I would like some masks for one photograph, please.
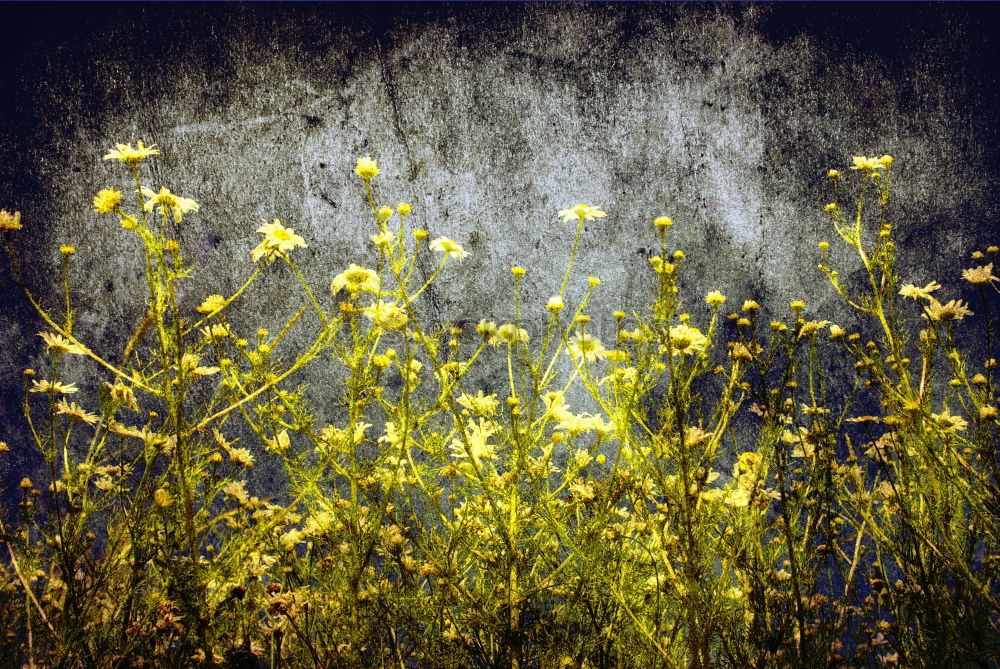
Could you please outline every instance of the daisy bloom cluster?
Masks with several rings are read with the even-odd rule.
[[[296,247],[307,247],[302,237],[294,233],[293,229],[284,227],[276,217],[272,223],[266,223],[259,228],[257,232],[264,234],[264,239],[251,253],[254,262],[258,262],[263,256],[270,262],[277,256],[284,257],[287,252]]]

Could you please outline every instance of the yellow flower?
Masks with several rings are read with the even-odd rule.
[[[486,319],[481,319],[476,328],[476,331],[481,337],[486,338],[494,336],[498,330],[497,325],[494,321],[490,321]]]
[[[78,388],[73,383],[52,382],[45,380],[40,381],[36,380],[32,380],[32,387],[28,390],[31,392],[47,392],[53,394],[60,393],[69,394],[78,392]]]
[[[912,284],[906,284],[899,290],[899,295],[917,300],[922,299],[934,299],[929,294],[942,286],[933,280],[921,289]]]
[[[132,388],[126,385],[117,379],[113,384],[109,383],[105,383],[105,387],[109,390],[112,400],[118,404],[123,406],[127,406],[135,411],[139,410],[138,404]]]
[[[934,298],[930,298],[930,304],[927,308],[926,316],[935,321],[947,321],[960,320],[966,316],[973,315],[972,311],[968,309],[968,305],[959,300],[952,300],[944,304],[941,303]]]
[[[575,501],[587,502],[592,501],[595,497],[595,491],[593,485],[584,481],[582,478],[578,478],[568,487]],[[573,660],[564,660],[562,665],[573,664]]]
[[[841,173],[837,170],[832,169],[830,170],[829,170],[827,175],[830,179],[834,180],[838,179],[841,175]]]
[[[668,262],[664,262],[660,256],[655,255],[649,258],[649,260],[655,272],[659,274],[670,274],[674,271],[675,267],[674,265]]]
[[[971,269],[963,270],[962,275],[964,279],[975,285],[985,284],[994,281],[1000,281],[1000,278],[992,275],[993,263]]]
[[[529,339],[529,335],[525,329],[516,327],[512,324],[508,323],[499,327],[489,341],[490,345],[497,346],[503,343],[510,345],[516,344],[517,342],[528,343]]]
[[[246,504],[249,500],[249,495],[246,489],[244,481],[232,481],[232,482],[223,487],[222,491],[226,496],[231,498],[241,504]]]
[[[446,257],[450,256],[456,258],[460,261],[469,256],[469,253],[464,250],[460,245],[446,237],[440,237],[433,240],[429,243],[429,248],[433,251],[439,251],[444,253]]]
[[[947,433],[954,433],[957,431],[964,431],[968,425],[967,421],[960,416],[955,416],[951,415],[949,410],[946,406],[940,414],[931,414],[931,416],[942,430]]]
[[[20,229],[24,226],[20,223],[21,214],[18,210],[12,214],[5,209],[0,211],[0,230],[7,231],[11,231]]]
[[[103,158],[105,160],[116,159],[127,164],[132,167],[142,160],[150,156],[159,154],[155,143],[146,148],[143,142],[140,139],[134,149],[130,144],[115,144],[116,148],[110,150]]]
[[[376,235],[370,236],[370,241],[382,250],[388,252],[389,248],[395,240],[395,236],[390,231]]]
[[[681,324],[677,326],[670,327],[669,333],[672,351],[672,355],[687,354],[692,354],[704,352],[708,345],[708,339],[696,328],[692,328],[685,324]]]
[[[290,228],[285,228],[276,217],[272,223],[265,223],[256,231],[265,235],[264,240],[251,253],[254,262],[258,262],[260,258],[266,256],[268,262],[278,256],[285,257],[285,253],[296,247],[306,247],[305,241]]]
[[[561,311],[564,307],[564,302],[562,297],[557,295],[551,297],[548,301],[545,308],[549,311],[553,313],[557,313]]]
[[[380,303],[364,309],[366,316],[371,319],[376,326],[388,329],[401,329],[406,325],[408,318],[404,311],[394,304]]]
[[[598,208],[589,206],[584,204],[578,204],[570,208],[559,211],[559,215],[563,220],[563,222],[568,222],[576,218],[580,220],[592,220],[605,217],[606,213]]]
[[[71,342],[60,335],[43,331],[37,334],[43,338],[48,350],[57,352],[58,353],[85,354],[84,349],[78,345]]]
[[[380,171],[377,166],[377,161],[369,157],[357,158],[357,165],[354,171],[366,181],[370,181],[373,177],[378,175]]]
[[[397,210],[401,217],[404,217],[408,215],[412,212],[412,206],[407,203],[397,203]]]
[[[199,206],[194,200],[178,196],[172,193],[166,187],[161,187],[159,193],[156,193],[151,190],[146,188],[142,188],[143,195],[150,198],[144,205],[145,212],[153,212],[154,206],[159,205],[161,213],[169,211],[173,214],[174,221],[179,224],[182,219],[182,214],[194,211],[198,211]]]
[[[750,300],[746,300],[740,309],[747,312],[751,312],[759,310],[760,306],[756,301]]]
[[[158,488],[154,493],[154,505],[160,508],[168,508],[174,504],[174,497],[170,492],[162,488]]]
[[[94,211],[100,214],[106,214],[115,212],[120,206],[122,199],[122,193],[114,188],[100,190],[93,200]]]
[[[76,253],[76,249],[74,245],[65,244],[60,246],[60,253],[65,256],[70,256]]]
[[[869,158],[861,156],[853,157],[853,164],[849,169],[856,170],[860,170],[864,172],[870,172],[884,166],[880,159],[875,157]]]
[[[74,402],[69,404],[63,397],[56,404],[57,413],[67,415],[72,421],[81,421],[93,425],[97,423],[99,419],[99,415],[86,411]]]
[[[604,359],[606,351],[600,340],[590,334],[581,332],[571,337],[570,341],[567,345],[567,353],[572,356],[575,360],[580,361],[581,358],[587,362],[594,362],[599,359]]]
[[[706,301],[711,307],[716,308],[720,306],[725,302],[726,298],[721,292],[717,291],[710,291],[706,297]]]
[[[469,421],[465,429],[465,434],[469,447],[467,451],[464,440],[457,438],[452,441],[450,445],[452,452],[451,457],[457,460],[465,459],[471,453],[473,459],[477,461],[484,459],[493,459],[497,458],[496,446],[486,441],[496,432],[496,424],[486,419],[480,418],[477,424]]]
[[[201,331],[205,338],[211,341],[219,341],[228,337],[230,333],[228,326],[224,324],[217,323],[202,328]]]
[[[347,288],[352,297],[356,297],[359,291],[375,293],[379,292],[380,282],[378,275],[372,270],[364,268],[352,263],[346,270],[334,278],[331,284],[331,290],[334,295],[338,294],[341,289]]]
[[[387,221],[393,216],[394,212],[390,207],[383,205],[378,209],[376,214],[378,219],[383,222]]]
[[[821,329],[831,322],[827,320],[812,320],[802,324],[799,334],[800,338],[814,335]]]
[[[661,230],[665,230],[674,224],[670,217],[662,216],[654,219],[654,226]]]
[[[208,314],[222,309],[226,301],[224,297],[220,295],[210,295],[196,309],[198,312]]]
[[[470,395],[463,393],[457,398],[457,402],[471,411],[477,414],[492,415],[496,412],[499,403],[495,394],[484,396],[483,391],[479,390],[475,396]]]
[[[801,300],[794,300],[789,303],[789,306],[796,315],[800,314],[805,307],[805,302]]]

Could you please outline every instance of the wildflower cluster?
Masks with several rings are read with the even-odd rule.
[[[8,632],[0,644],[5,663],[38,666],[746,667],[991,666],[1000,640],[1000,551],[996,381],[989,314],[996,297],[995,246],[973,254],[976,265],[956,274],[974,296],[952,293],[935,281],[900,284],[889,212],[890,157],[855,157],[847,177],[830,170],[835,200],[826,207],[836,232],[855,251],[866,286],[843,285],[822,242],[820,270],[868,323],[864,336],[815,315],[804,299],[771,313],[751,298],[730,314],[720,290],[686,304],[679,286],[687,255],[667,245],[673,219],[658,215],[649,231],[660,245],[648,266],[648,307],[639,313],[613,312],[614,335],[593,328],[590,299],[602,281],[573,272],[584,223],[607,217],[597,206],[579,204],[557,212],[563,223],[577,223],[561,286],[542,296],[522,294],[527,268],[511,268],[512,319],[429,323],[423,306],[429,286],[471,254],[458,242],[411,225],[415,207],[379,205],[379,163],[360,157],[354,170],[371,218],[371,245],[333,266],[322,290],[313,290],[295,261],[306,240],[277,218],[260,226],[243,286],[228,294],[191,294],[183,280],[193,273],[171,231],[200,206],[190,199],[144,187],[139,166],[159,151],[138,141],[106,153],[126,166],[135,188],[105,188],[94,197],[93,212],[115,219],[143,244],[148,313],[120,354],[108,354],[75,326],[70,251],[64,251],[65,312],[48,311],[34,297],[13,252],[21,215],[0,212],[12,269],[45,324],[38,336],[51,364],[24,373],[22,408],[45,475],[21,478],[17,511],[0,522],[6,553],[0,597]],[[302,292],[255,329],[234,316],[247,290],[263,272],[290,272]],[[844,180],[860,178],[855,218],[848,221],[839,202]],[[965,344],[974,309],[985,321],[985,353]],[[306,388],[296,374],[323,365],[323,387]],[[280,481],[263,490],[250,474],[268,465]],[[853,388],[837,396],[835,377],[853,366]],[[289,345],[292,326],[308,332],[305,348]],[[429,253],[437,268],[426,277],[414,269]],[[546,328],[529,337],[525,319],[543,318]],[[65,372],[90,363],[86,382]],[[864,205],[877,194],[877,217]]]

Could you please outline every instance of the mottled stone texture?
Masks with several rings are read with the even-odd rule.
[[[291,4],[5,5],[0,138],[0,206],[22,210],[25,226],[16,241],[30,286],[51,305],[58,299],[58,244],[73,243],[80,249],[72,264],[79,329],[105,350],[118,350],[144,309],[137,241],[88,206],[100,186],[129,187],[124,169],[99,158],[114,142],[155,141],[163,152],[146,173],[148,182],[198,200],[202,210],[184,222],[181,239],[199,270],[185,297],[189,309],[211,292],[233,291],[250,271],[249,255],[261,220],[279,217],[307,239],[310,248],[297,255],[308,278],[321,288],[349,263],[373,260],[362,188],[351,170],[358,155],[379,159],[378,201],[414,203],[413,222],[463,243],[472,257],[448,270],[424,304],[428,313],[452,320],[511,317],[511,264],[527,267],[524,308],[538,329],[545,299],[557,289],[572,240],[571,226],[557,221],[556,211],[581,201],[603,207],[609,217],[587,227],[569,297],[581,297],[587,274],[603,279],[589,311],[607,326],[612,309],[641,310],[654,292],[646,258],[657,242],[650,220],[665,213],[676,219],[668,243],[688,253],[684,284],[695,322],[705,318],[704,293],[719,288],[737,304],[748,297],[778,307],[797,297],[808,300],[807,315],[849,322],[851,317],[816,269],[818,240],[836,241],[822,207],[831,197],[825,170],[848,165],[852,155],[895,155],[895,211],[904,281],[955,280],[964,254],[990,240],[997,211],[996,38],[990,6],[941,4],[511,4]],[[2,437],[18,446],[3,466],[8,473],[32,461],[19,416],[21,368],[41,364],[40,323],[13,285],[5,260],[2,271]],[[277,268],[239,306],[233,320],[249,329],[294,312],[300,302],[287,269]],[[846,277],[857,265],[835,242],[833,257]],[[323,383],[322,369],[307,378]]]

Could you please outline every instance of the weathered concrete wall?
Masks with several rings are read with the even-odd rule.
[[[811,314],[843,320],[849,317],[816,268],[818,240],[837,241],[821,208],[830,198],[826,169],[846,167],[852,155],[893,154],[903,279],[908,281],[955,280],[964,254],[987,241],[997,215],[996,37],[982,5],[739,5],[634,4],[292,5],[67,5],[53,24],[45,7],[0,5],[7,29],[0,97],[0,206],[22,210],[26,229],[17,237],[30,284],[54,301],[60,243],[74,243],[79,326],[111,348],[120,346],[143,309],[139,251],[131,236],[89,210],[94,192],[105,186],[129,187],[123,168],[100,159],[113,142],[154,141],[161,150],[147,181],[199,201],[202,210],[184,221],[182,239],[199,270],[186,297],[192,307],[210,292],[234,291],[251,269],[249,258],[261,220],[278,217],[305,237],[310,248],[298,255],[307,277],[321,288],[350,262],[372,260],[362,189],[351,170],[358,155],[380,160],[379,202],[413,202],[413,222],[463,243],[472,257],[448,270],[426,307],[446,319],[506,318],[511,314],[509,266],[527,266],[526,310],[543,318],[542,304],[558,287],[572,240],[571,226],[557,221],[556,211],[581,201],[603,207],[609,217],[587,227],[570,295],[582,296],[587,274],[603,279],[590,313],[643,309],[654,291],[645,257],[657,241],[650,220],[665,213],[676,220],[669,243],[688,252],[685,286],[695,319],[705,316],[704,293],[719,288],[737,304],[747,297],[778,306],[805,297]],[[19,369],[40,361],[39,327],[4,270],[0,332],[8,343],[0,367],[6,392],[0,431],[17,434]],[[298,307],[287,302],[288,271],[264,279],[239,309],[240,321],[254,328]],[[846,253],[833,253],[845,276],[856,266]]]

